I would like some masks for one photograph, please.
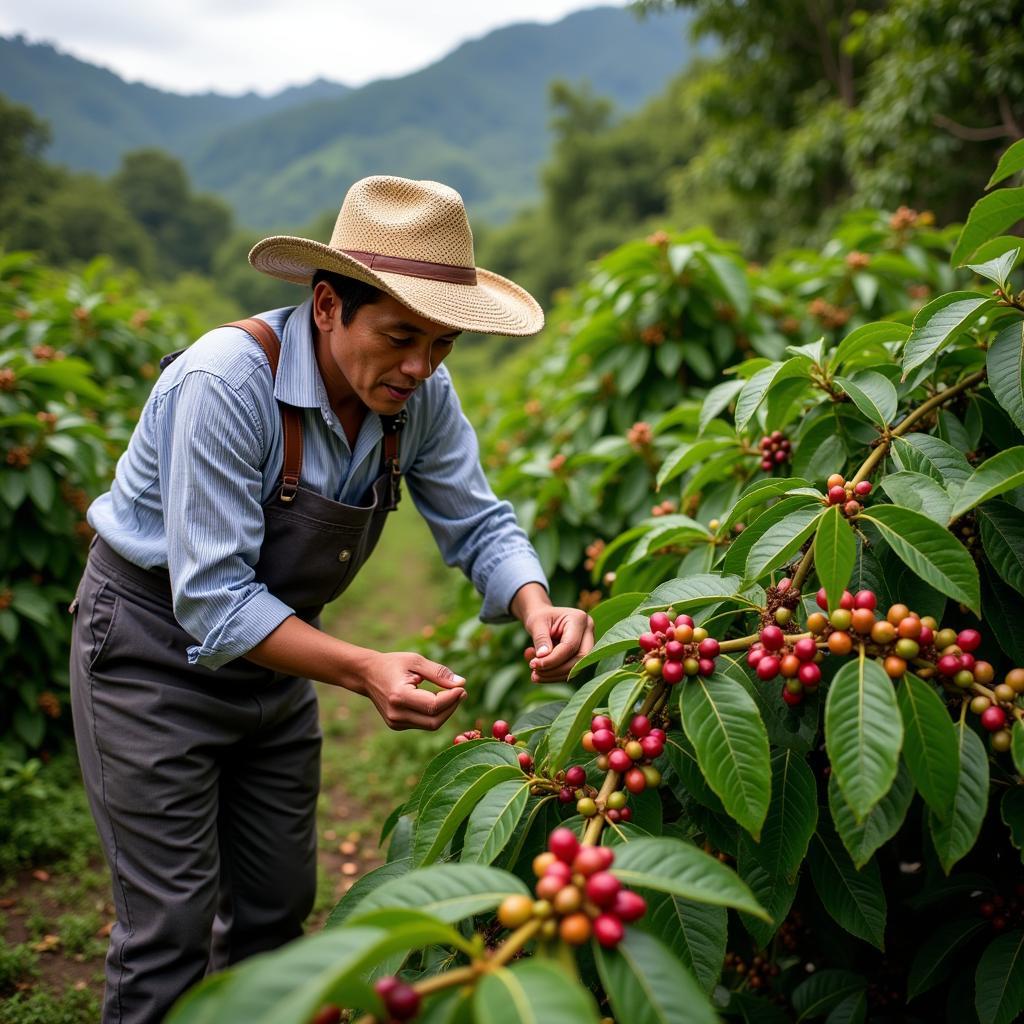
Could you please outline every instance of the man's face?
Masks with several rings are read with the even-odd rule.
[[[451,350],[459,331],[438,324],[414,312],[390,296],[382,295],[377,301],[361,306],[348,326],[341,324],[341,305],[336,298],[329,313],[331,326],[328,350],[333,367],[327,367],[333,380],[326,380],[329,392],[345,401],[359,400],[375,413],[390,415],[399,412],[415,389],[432,374]],[[315,311],[321,315],[328,312],[322,305]],[[340,371],[341,379],[331,372],[335,368]]]

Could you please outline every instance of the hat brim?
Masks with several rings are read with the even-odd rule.
[[[317,241],[291,236],[272,236],[257,243],[249,253],[249,261],[254,268],[273,277],[308,286],[316,270],[321,269],[357,279],[377,287],[420,315],[451,329],[509,336],[531,336],[544,328],[544,314],[536,300],[519,285],[493,272],[477,267],[477,284],[459,284],[373,270],[343,252]]]

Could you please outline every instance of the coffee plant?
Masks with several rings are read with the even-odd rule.
[[[668,431],[631,429],[650,487],[634,504],[605,495],[621,533],[588,556],[592,578],[608,587],[593,611],[599,640],[572,670],[579,687],[529,703],[516,719],[465,731],[427,765],[413,793],[387,820],[388,862],[356,883],[335,909],[325,931],[206,980],[181,1000],[170,1021],[538,1021],[705,1022],[727,1017],[750,1021],[955,1021],[1008,1024],[1024,1012],[1024,615],[1024,295],[1013,283],[1024,240],[999,234],[1024,217],[1024,188],[1002,188],[983,198],[970,214],[953,253],[984,286],[935,295],[912,316],[858,324],[841,333],[750,352],[699,404],[661,414],[694,434],[670,449]],[[675,480],[684,508],[628,524],[629,513]],[[1024,169],[1024,142],[1005,153],[991,186]],[[537,481],[544,490],[572,458],[587,466],[582,448]],[[567,478],[548,525],[571,499]],[[653,407],[644,393],[621,420]],[[571,434],[586,430],[583,400]],[[787,457],[762,465],[772,445]]]
[[[67,610],[84,567],[91,531],[84,517],[89,502],[106,487],[157,371],[158,356],[183,344],[176,315],[156,308],[131,280],[120,278],[101,260],[76,274],[46,270],[25,253],[0,253],[0,531],[7,541],[0,549],[0,755],[19,761],[54,737],[71,733],[67,700],[70,617]]]

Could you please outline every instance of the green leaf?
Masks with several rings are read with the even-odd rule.
[[[814,506],[820,513],[821,507],[820,502],[804,494],[783,498],[766,509],[731,542],[727,549],[723,567],[730,573],[745,573],[747,559],[755,543],[776,524],[795,511]]]
[[[975,1005],[981,1024],[1012,1024],[1024,1009],[1024,930],[1019,929],[997,937],[982,953],[975,974]]]
[[[501,783],[509,782],[522,783],[524,776],[521,768],[507,765],[475,765],[462,772],[445,787],[440,789],[423,805],[417,818],[413,842],[413,861],[418,866],[432,863],[441,855],[457,829],[488,792]]]
[[[973,473],[973,468],[963,454],[938,437],[925,434],[915,433],[893,439],[891,453],[899,468],[924,474],[930,476],[949,490],[966,480]]]
[[[630,650],[637,647],[637,638],[643,633],[649,631],[648,615],[636,613],[610,627],[589,652],[575,664],[569,674],[570,680],[579,674],[583,668],[623,651]]]
[[[745,579],[756,580],[774,570],[783,566],[794,557],[819,524],[823,514],[821,506],[816,503],[795,510],[768,528],[752,545],[747,556]]]
[[[978,320],[982,315],[995,306],[996,299],[975,292],[960,291],[940,295],[922,308],[915,316],[913,330],[904,347],[902,380],[906,380],[911,371],[925,363],[947,344],[951,343]]]
[[[977,614],[980,610],[980,583],[976,566],[970,554],[948,531],[918,512],[892,505],[875,505],[862,512],[859,517],[875,526],[893,551],[910,569],[938,591],[966,605]]]
[[[698,425],[698,435],[702,434],[713,419],[723,412],[743,388],[746,382],[742,380],[729,380],[715,386],[709,390],[702,404]]]
[[[856,559],[856,543],[852,529],[838,505],[832,505],[821,515],[814,541],[814,564],[820,582],[825,588],[830,608],[837,608],[843,593],[849,583]]]
[[[930,476],[910,471],[900,471],[882,478],[879,485],[896,505],[912,509],[926,516],[944,527],[949,520],[949,516],[953,503],[952,499],[942,484]]]
[[[865,990],[867,986],[866,979],[861,975],[841,969],[823,969],[815,972],[794,989],[790,998],[794,1009],[798,1015],[795,1020],[801,1021],[824,1015],[849,996],[857,994]]]
[[[678,778],[686,795],[690,796],[699,803],[715,811],[724,813],[724,808],[716,794],[708,785],[702,773],[693,748],[683,732],[673,729],[668,732],[665,747],[665,757]]]
[[[778,478],[772,477],[754,481],[746,487],[733,504],[727,515],[721,519],[718,533],[721,537],[727,535],[735,523],[741,521],[747,512],[798,487],[811,487],[811,481],[800,478]]]
[[[903,823],[914,795],[913,781],[902,759],[896,778],[891,788],[859,825],[843,796],[834,774],[830,776],[828,787],[828,800],[833,823],[857,870],[869,861],[874,852],[896,835]]]
[[[468,767],[472,765],[497,765],[506,764],[518,768],[517,755],[509,745],[488,739],[480,739],[447,747],[431,759],[405,805],[410,812],[425,805],[426,801]]]
[[[948,979],[955,954],[979,934],[989,928],[989,923],[975,914],[970,917],[940,922],[924,937],[920,946],[916,950],[910,967],[907,985],[907,999],[912,999]]]
[[[525,781],[509,781],[501,783],[490,790],[470,813],[460,859],[462,863],[490,864],[506,846],[526,808],[529,794],[529,783]]]
[[[792,1024],[792,1018],[778,1006],[751,992],[742,990],[733,990],[728,992],[728,1004],[723,1007],[730,1017],[740,1016],[745,1024]],[[719,995],[725,990],[719,990]]]
[[[822,818],[816,835],[809,848],[808,861],[814,886],[823,905],[832,918],[844,929],[884,951],[887,908],[878,865],[873,859],[858,871],[827,819]]]
[[[862,325],[854,330],[842,340],[831,357],[830,364],[835,367],[841,366],[848,360],[866,350],[873,349],[883,352],[886,344],[893,342],[903,342],[909,337],[911,330],[908,326],[899,323],[885,321]]]
[[[742,581],[736,576],[717,573],[704,573],[667,581],[655,589],[644,601],[640,608],[645,611],[659,610],[671,606],[678,612],[689,611],[702,606],[728,600],[736,596],[741,589]]]
[[[532,958],[484,974],[476,987],[473,999],[474,1019],[493,1024],[598,1024],[599,1014],[592,996],[580,983],[552,961]]]
[[[762,918],[767,916],[747,887],[733,871],[691,843],[668,837],[637,838],[617,848],[615,862],[609,870],[626,885],[650,889],[706,904],[732,907]]]
[[[11,589],[12,593],[11,608],[20,615],[46,628],[53,626],[54,610],[54,604],[31,583],[17,583]]]
[[[771,801],[759,843],[750,845],[749,852],[770,875],[781,875],[791,881],[795,879],[816,827],[818,814],[816,785],[813,774],[802,755],[789,749],[778,749],[773,752],[771,761],[772,781]]]
[[[978,275],[992,282],[1005,291],[1009,275],[1013,270],[1020,252],[1020,248],[1016,248],[1004,252],[1000,255],[981,263],[969,264],[968,268]]]
[[[928,822],[933,842],[944,871],[948,875],[955,864],[973,848],[979,834],[988,803],[989,774],[988,758],[981,741],[967,725],[964,720],[955,725],[957,733],[959,753],[959,772],[957,789],[948,818],[944,821],[929,813]]]
[[[758,901],[766,910],[770,918],[769,922],[741,913],[740,918],[760,950],[766,948],[789,913],[796,894],[797,882],[787,880],[784,876],[769,874],[754,858],[753,851],[757,844],[745,833],[741,833],[737,855],[737,870]]]
[[[897,691],[897,699],[904,726],[903,754],[916,787],[933,813],[943,819],[947,816],[956,792],[958,777],[957,765],[958,761],[957,736],[944,701],[929,685],[911,672],[904,676]]]
[[[1018,446],[997,453],[980,465],[964,483],[955,498],[954,507],[950,516],[950,524],[976,506],[1024,484],[1024,446]]]
[[[648,902],[649,908],[643,919],[644,927],[662,941],[696,977],[704,992],[710,992],[718,981],[726,952],[728,925],[728,912],[724,906],[710,905],[665,894],[653,894]]]
[[[28,492],[33,502],[39,511],[45,514],[51,510],[56,493],[56,484],[53,475],[44,463],[36,461],[29,466],[27,473]]]
[[[600,640],[610,627],[624,617],[634,612],[646,595],[639,592],[632,592],[617,595],[603,600],[595,607],[591,609],[590,613],[595,625],[595,637]]]
[[[679,704],[683,728],[694,748],[701,768],[710,786],[719,797],[729,815],[757,838],[765,819],[770,801],[770,763],[768,739],[755,703],[743,687],[722,672],[709,678],[697,677],[682,683]]]
[[[552,773],[563,768],[579,744],[583,734],[587,731],[594,709],[605,700],[615,685],[622,680],[638,674],[618,669],[614,669],[594,678],[575,691],[564,708],[551,724],[547,736],[549,756],[547,760]],[[632,635],[634,647],[639,634],[635,631]],[[647,619],[641,616],[646,625]]]
[[[1018,140],[1009,146],[1002,154],[995,170],[985,187],[986,191],[1007,178],[1024,170],[1024,140]]]
[[[1024,776],[1024,725],[1019,720],[1014,722],[1011,732],[1011,752],[1014,765],[1019,775]]]
[[[1020,593],[1024,595],[1024,525],[1020,509],[1006,502],[995,500],[978,509],[977,514],[983,548],[993,568],[1004,581]]]
[[[839,385],[864,415],[882,428],[886,427],[895,417],[898,406],[897,390],[887,378],[874,371],[862,371],[851,377],[834,377],[835,383]]]
[[[702,257],[712,275],[740,317],[744,317],[749,313],[751,301],[750,290],[746,274],[746,268],[733,257],[713,252],[704,252]]]
[[[621,735],[627,731],[629,721],[635,712],[635,705],[646,691],[649,685],[649,678],[644,674],[637,676],[628,676],[617,683],[608,697],[608,712],[616,726],[616,734]]]
[[[862,648],[860,656],[845,663],[836,674],[829,688],[825,712],[825,737],[829,758],[841,790],[857,821],[861,822],[890,788],[896,776],[903,737],[903,729],[891,680],[876,661],[865,657]]]
[[[986,358],[987,378],[994,397],[1020,430],[1024,431],[1024,318],[1014,321],[1000,331],[990,346]]]
[[[605,949],[595,944],[595,957],[602,984],[608,995],[616,1019],[631,1024],[714,1024],[716,1016],[709,1002],[692,976],[678,959],[655,938],[635,928],[627,928],[625,937],[615,949]]]
[[[530,894],[526,886],[513,874],[488,866],[469,864],[451,863],[434,865],[405,873],[382,883],[366,895],[357,905],[360,914],[381,908],[405,907],[418,909],[450,924],[494,909],[510,894]]]
[[[737,445],[734,438],[713,437],[683,444],[667,456],[659,469],[656,481],[656,490],[660,491],[665,484],[698,463],[705,461],[711,455]]]
[[[386,882],[409,873],[412,868],[412,860],[410,856],[389,862],[371,871],[359,878],[333,909],[325,923],[325,928],[337,927],[352,916],[363,899]]]
[[[27,494],[27,474],[21,470],[12,470],[0,469],[0,497],[10,509],[15,510],[20,507]]]
[[[833,1008],[826,1019],[824,1024],[865,1024],[868,1005],[866,992],[862,991],[848,996]]]
[[[737,431],[744,431],[762,403],[771,387],[776,383],[789,378],[808,374],[812,365],[811,360],[805,357],[794,357],[784,362],[772,363],[764,367],[746,382],[737,399],[735,413],[735,423]]]
[[[981,198],[973,205],[949,260],[953,267],[963,266],[982,243],[1005,230],[1024,217],[1024,187],[1002,189]]]
[[[1014,847],[1020,850],[1024,850],[1024,789],[1019,785],[1007,787],[1000,802],[1000,815],[1003,822],[1010,830],[1010,840]],[[1019,721],[1014,728],[1018,731],[1021,727]]]

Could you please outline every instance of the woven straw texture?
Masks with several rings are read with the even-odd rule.
[[[441,183],[376,175],[356,182],[346,195],[329,244],[292,236],[274,236],[260,241],[248,255],[254,268],[277,278],[308,285],[316,269],[332,271],[373,284],[414,311],[448,328],[514,336],[532,335],[543,329],[544,315],[538,303],[524,289],[497,274],[477,267],[477,284],[459,284],[370,269],[341,250],[350,250],[459,267],[474,267],[473,238],[460,193]]]

